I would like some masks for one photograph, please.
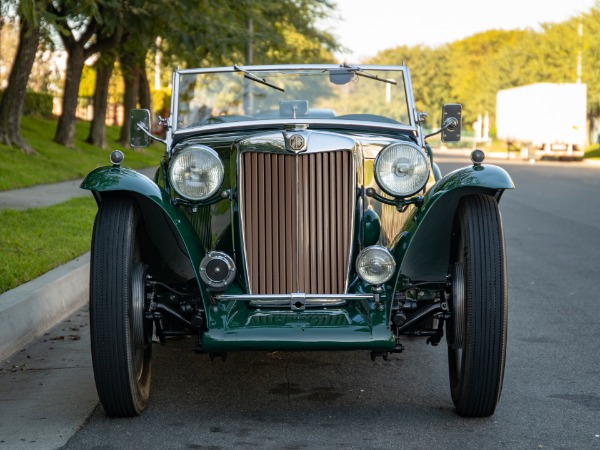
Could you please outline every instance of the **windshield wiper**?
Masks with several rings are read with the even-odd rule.
[[[363,71],[363,69],[358,66],[352,66],[346,63],[345,63],[341,66],[348,69],[357,75],[363,77],[395,85],[399,84],[394,80],[381,78],[377,76]]]
[[[282,88],[271,83],[267,81],[263,78],[261,78],[254,74],[248,71],[242,67],[234,63],[233,67],[235,71],[243,72],[245,78],[252,80],[265,85],[273,88],[282,92],[286,91]]]

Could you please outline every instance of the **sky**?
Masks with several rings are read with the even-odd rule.
[[[338,38],[342,45],[348,49],[349,53],[339,54],[338,58],[351,62],[360,62],[362,58],[375,55],[378,51],[402,45],[412,46],[417,45],[436,46],[461,39],[482,31],[493,29],[540,29],[540,23],[561,22],[588,10],[595,4],[597,0],[337,0],[337,18],[324,26]]]

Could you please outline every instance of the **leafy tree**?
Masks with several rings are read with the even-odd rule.
[[[122,9],[119,2],[84,0],[63,0],[51,2],[51,11],[57,18],[57,30],[68,56],[67,61],[66,78],[63,93],[62,112],[58,122],[55,138],[56,142],[72,148],[74,141],[75,124],[79,85],[84,64],[87,59],[99,52],[115,45],[119,40]]]
[[[480,33],[450,44],[449,65],[452,97],[459,100],[464,106],[463,119],[467,124],[475,121],[478,115],[487,111],[491,113],[495,110],[495,88],[494,81],[497,77],[493,63],[502,49],[513,46],[520,38],[522,34],[519,30],[510,31],[498,30],[492,30]],[[509,64],[507,70],[511,68],[518,70],[513,64]]]
[[[112,48],[102,53],[95,64],[96,76],[93,97],[94,114],[92,120],[89,133],[86,141],[98,147],[102,148],[106,148],[106,116],[108,105],[108,96],[110,81],[116,61],[116,55]]]
[[[230,0],[192,1],[180,0],[176,8],[161,6],[161,2],[147,2],[143,9],[148,12],[143,21],[136,21],[126,42],[120,46],[122,67],[125,81],[124,108],[126,112],[119,140],[124,146],[129,144],[129,122],[128,111],[139,103],[143,107],[150,108],[149,89],[145,64],[148,49],[153,47],[157,34],[163,38],[162,56],[173,65],[184,67],[214,65],[231,65],[235,63],[262,64],[281,62],[323,62],[332,61],[330,50],[337,48],[337,44],[331,35],[314,27],[315,20],[322,17],[330,11],[334,4],[324,0],[287,0],[276,2],[264,0],[241,0],[234,3]]]
[[[34,61],[41,35],[40,14],[44,7],[44,3],[33,0],[23,0],[19,5],[18,12],[21,22],[19,37],[19,45],[11,71],[8,86],[0,100],[0,142],[10,146],[14,145],[30,154],[35,153],[20,134],[20,126],[27,84]]]
[[[430,114],[427,123],[434,129],[441,121],[441,107],[444,102],[451,102],[449,88],[451,84],[450,75],[448,71],[448,49],[444,46],[433,48],[422,46],[409,47],[401,46],[393,49],[383,51],[367,62],[371,64],[398,65],[406,64],[410,69],[416,105],[418,110]]]
[[[582,49],[582,81],[587,84],[588,104],[588,114],[590,118],[598,118],[600,115],[600,66],[597,61],[600,61],[600,3],[597,3],[596,7],[591,9],[589,13],[583,16],[583,35],[580,40],[580,44]]]
[[[330,14],[335,4],[328,0],[283,0],[276,2],[268,0],[239,0],[235,2],[228,0],[204,0],[199,2],[192,2],[195,6],[190,9],[178,11],[177,23],[179,27],[168,27],[161,36],[165,38],[164,56],[172,61],[172,65],[197,66],[226,64],[265,64],[283,62],[297,62],[328,61],[332,59],[328,51],[337,49],[338,44],[330,34],[315,27],[315,21]]]

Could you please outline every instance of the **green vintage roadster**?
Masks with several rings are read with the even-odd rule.
[[[333,65],[241,66],[175,71],[170,118],[159,118],[167,133],[163,138],[152,135],[148,110],[131,111],[131,146],[142,147],[157,139],[166,147],[153,180],[123,166],[123,152],[111,153],[112,166],[98,168],[88,175],[80,187],[92,191],[99,207],[93,231],[90,294],[92,353],[96,387],[105,411],[109,416],[132,416],[142,413],[150,395],[152,342],[166,343],[171,336],[193,335],[195,352],[224,359],[227,352],[247,350],[262,351],[367,350],[373,359],[402,351],[405,336],[420,336],[436,346],[446,333],[451,394],[459,415],[481,417],[493,414],[500,396],[505,362],[507,323],[507,287],[503,232],[498,204],[504,190],[515,187],[509,175],[497,166],[482,164],[485,155],[476,149],[470,165],[442,176],[421,128],[425,114],[416,110],[409,71],[406,67]],[[460,140],[461,106],[445,104],[439,133],[445,142]]]

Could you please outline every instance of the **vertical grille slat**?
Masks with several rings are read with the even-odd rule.
[[[330,195],[330,211],[333,212],[329,215],[330,229],[332,230],[329,248],[328,251],[330,260],[331,274],[331,290],[339,290],[339,283],[338,279],[340,271],[338,265],[338,260],[339,256],[337,252],[335,235],[339,229],[338,224],[337,202],[335,196]],[[336,154],[331,154],[330,158],[329,177],[328,175],[329,186],[328,188],[329,192],[337,192],[336,179]]]
[[[295,225],[296,219],[295,214],[295,182],[296,176],[295,165],[284,156],[284,164],[286,176],[285,181],[285,185],[286,203],[284,208],[285,212],[287,234],[285,255],[279,255],[285,257],[286,269],[286,289],[293,289],[295,282],[294,271],[296,256],[295,246],[296,236],[296,229]]]
[[[309,198],[308,202],[309,206],[309,214],[307,222],[309,227],[309,242],[307,243],[310,253],[310,267],[312,270],[314,276],[306,279],[309,286],[307,290],[309,292],[317,291],[316,275],[317,269],[317,258],[316,235],[316,222],[315,224],[316,210],[317,206],[315,197],[316,175],[316,170],[315,157],[309,159],[309,177],[310,181],[309,188]]]
[[[323,255],[324,277],[324,290],[327,292],[331,292],[331,284],[332,272],[330,262],[330,248],[329,244],[330,240],[330,233],[334,232],[329,223],[330,209],[329,195],[323,195],[323,211],[325,212],[323,215],[323,249],[322,251]],[[322,188],[324,192],[332,192],[328,189],[329,185],[329,178],[330,174],[329,169],[329,165],[330,155],[326,152],[323,156],[323,169],[322,167],[323,184]]]
[[[266,243],[267,237],[265,229],[265,217],[264,212],[266,208],[267,204],[265,196],[265,168],[266,162],[263,157],[262,161],[258,162],[257,180],[258,188],[257,197],[264,207],[257,211],[257,228],[255,232],[258,240],[259,264],[256,268],[258,273],[258,289],[266,293],[266,265],[269,258],[268,257],[266,251]],[[263,232],[260,232],[262,228]]]
[[[240,158],[242,178],[240,197],[242,204],[242,215],[248,276],[251,291],[255,294],[285,294],[296,292],[332,294],[345,293],[351,242],[354,181],[351,151],[338,151],[298,154],[272,154],[248,151],[242,153]]]
[[[279,237],[280,235],[279,246],[279,255],[287,251],[286,243],[289,239],[289,234],[286,228],[285,199],[285,171],[283,155],[278,155],[276,156],[278,163],[278,170],[276,174],[278,178],[278,192],[279,200],[277,206]],[[285,258],[279,258],[277,268],[278,266],[277,278],[279,283],[278,288],[278,293],[285,289],[286,283],[286,278],[282,275],[286,273]]]
[[[258,260],[260,252],[258,251],[259,245],[258,224],[259,222],[257,214],[251,210],[248,210],[249,218],[248,223],[251,227],[246,240],[249,245],[249,254],[252,259],[252,267],[258,267],[259,263]],[[246,178],[250,187],[248,191],[253,198],[258,198],[258,184],[252,176]],[[258,155],[252,155],[251,160],[251,168],[250,173],[256,174],[258,171]],[[252,286],[258,286],[258,270],[251,271],[252,277],[250,281]]]
[[[272,255],[279,255],[279,244],[280,240],[279,235],[279,215],[278,211],[279,199],[279,162],[276,155],[272,155],[272,175],[273,173],[272,182],[272,226]],[[272,274],[279,273],[279,263],[277,258],[273,257],[272,263]],[[272,276],[272,291],[279,291],[279,281],[276,276]]]
[[[316,220],[315,224],[316,234],[316,243],[315,247],[317,266],[317,292],[324,292],[324,269],[323,260],[324,256],[323,237],[323,226],[324,222],[323,211],[323,179],[322,175],[323,161],[323,154],[319,152],[316,156],[316,165],[315,169],[316,175],[315,197],[316,207]]]
[[[273,223],[271,214],[272,208],[271,183],[265,180],[265,201],[264,216],[265,236],[265,258],[264,262],[265,282],[263,289],[266,293],[272,293],[273,289],[272,283],[273,277],[273,248],[272,244],[273,240]],[[265,159],[265,167],[264,172],[272,174],[271,163],[272,155],[268,155]]]

